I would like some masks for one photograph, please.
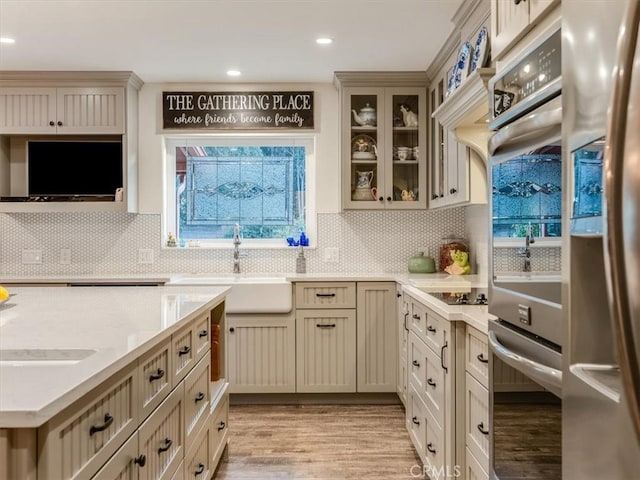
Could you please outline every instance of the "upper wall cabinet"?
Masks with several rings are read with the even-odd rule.
[[[132,72],[121,71],[109,72],[1,71],[0,76],[0,212],[6,213],[114,211],[135,213],[138,209],[138,92],[143,82]],[[34,154],[37,143],[38,160],[30,162],[29,153]],[[36,164],[40,176],[32,175]],[[91,143],[93,150],[84,148]]]
[[[0,88],[0,111],[5,112],[0,118],[0,134],[125,134],[125,89],[120,87],[70,88],[16,87],[18,88]]]
[[[560,3],[561,0],[491,0],[491,29],[492,55],[494,59],[501,59],[503,55],[537,23],[540,19],[550,11],[552,7]]]
[[[426,167],[426,142],[427,122],[426,91],[427,78],[424,72],[402,72],[394,73],[372,72],[335,72],[336,84],[340,91],[341,108],[340,113],[341,149],[341,185],[343,209],[425,209],[427,204]]]

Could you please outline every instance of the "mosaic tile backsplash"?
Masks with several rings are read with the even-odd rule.
[[[232,244],[227,249],[161,248],[161,215],[106,213],[74,213],[0,214],[0,274],[24,276],[82,274],[191,273],[232,273]],[[318,214],[318,248],[306,250],[307,271],[311,273],[355,273],[380,272],[397,273],[406,272],[408,259],[420,250],[436,257],[442,238],[449,236],[465,236],[465,208],[459,208],[431,211],[380,211],[328,213]],[[297,252],[293,249],[247,249],[241,261],[242,271],[251,273],[294,272]],[[43,263],[34,265],[22,263],[22,249],[42,249]],[[336,263],[324,262],[323,257],[324,248],[338,248],[340,260]],[[140,248],[153,250],[154,263],[138,264],[138,252]],[[474,244],[482,251],[487,251],[481,240],[471,243],[471,261],[476,271],[478,260],[474,258]],[[71,249],[71,260],[69,264],[60,263],[60,249]],[[485,234],[476,232],[471,237],[483,238]],[[482,268],[486,269],[486,259],[481,259]]]

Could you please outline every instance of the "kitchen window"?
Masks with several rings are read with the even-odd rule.
[[[314,158],[313,138],[281,135],[253,136],[238,135],[234,136],[183,137],[168,139],[167,144],[167,232],[174,234],[180,247],[195,243],[203,247],[229,246],[233,235],[235,225],[239,223],[244,247],[287,247],[286,237],[298,238],[303,231],[311,240],[315,239],[315,217],[310,206],[312,205],[308,177]]]

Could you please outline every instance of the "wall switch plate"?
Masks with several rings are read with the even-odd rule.
[[[339,249],[335,247],[328,247],[323,250],[323,261],[327,263],[338,263],[339,261]]]
[[[71,249],[67,248],[64,248],[59,250],[59,264],[70,264],[71,262]]]
[[[36,249],[22,249],[22,264],[42,264],[43,257],[42,256],[42,250]]]
[[[153,250],[151,249],[139,249],[138,252],[138,263],[141,264],[152,264],[154,261]]]

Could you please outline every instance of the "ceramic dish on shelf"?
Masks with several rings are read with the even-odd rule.
[[[376,142],[370,135],[360,134],[352,138],[352,159],[363,160],[375,160],[377,157],[377,147]]]
[[[456,66],[454,66],[451,71],[449,75],[447,86],[447,89],[445,94],[445,98],[448,98],[455,89],[454,84],[455,75],[456,71]]]
[[[477,37],[473,51],[472,61],[471,63],[470,72],[472,72],[479,68],[482,68],[486,62],[488,58],[488,32],[487,28],[483,26],[480,30]]]
[[[471,51],[471,46],[469,42],[465,41],[462,45],[458,57],[455,68],[454,69],[455,73],[454,80],[454,88],[457,89],[461,84],[467,76],[469,71]]]

